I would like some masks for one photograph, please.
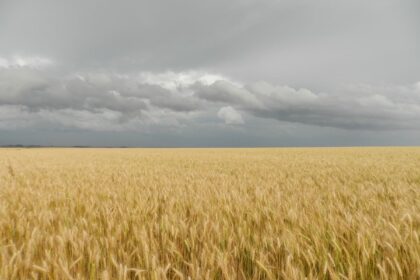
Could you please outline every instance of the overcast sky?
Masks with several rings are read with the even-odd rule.
[[[420,1],[416,0],[292,0],[213,0],[209,1],[181,0],[126,1],[88,0],[57,1],[53,0],[0,0],[0,144],[134,146],[330,146],[373,145],[420,145]]]

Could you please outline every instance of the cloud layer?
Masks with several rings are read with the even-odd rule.
[[[0,0],[0,145],[17,143],[36,144],[96,145],[100,142],[109,145],[184,145],[188,146],[217,145],[325,145],[420,144],[419,118],[420,64],[418,60],[420,52],[419,0],[332,1],[328,0],[260,0],[162,1],[127,0],[115,1],[91,0],[56,1]]]
[[[32,126],[54,126],[64,128],[82,129],[108,131],[141,130],[156,127],[172,127],[213,124],[246,126],[247,119],[274,120],[284,123],[295,123],[323,127],[331,127],[349,130],[388,130],[415,129],[420,127],[420,91],[418,83],[411,85],[390,85],[386,86],[358,85],[348,86],[335,93],[319,93],[303,88],[294,88],[283,85],[273,85],[264,81],[247,84],[243,84],[217,74],[196,71],[182,72],[128,72],[94,71],[63,74],[59,75],[50,69],[53,64],[50,59],[29,58],[22,59],[1,59],[0,78],[0,127],[9,129]]]

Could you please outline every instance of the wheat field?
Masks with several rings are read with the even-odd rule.
[[[420,148],[322,148],[198,149],[0,149],[0,279],[420,279]]]

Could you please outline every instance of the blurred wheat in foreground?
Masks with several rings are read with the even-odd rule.
[[[420,279],[420,148],[345,148],[341,149],[0,149],[0,279],[306,279]]]

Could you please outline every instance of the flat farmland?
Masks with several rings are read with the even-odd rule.
[[[100,149],[40,148],[36,149],[0,149],[0,279],[305,279],[420,279],[420,148],[269,148],[247,149]]]

